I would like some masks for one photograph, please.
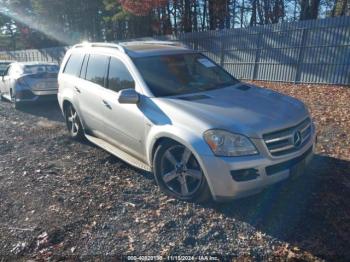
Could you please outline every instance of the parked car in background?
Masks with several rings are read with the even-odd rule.
[[[77,45],[68,51],[63,61],[58,78],[59,85],[58,100],[66,121],[70,136],[74,138],[85,138],[134,166],[153,172],[160,188],[166,193],[179,199],[202,202],[208,200],[211,196],[218,201],[242,197],[257,193],[268,186],[292,176],[300,175],[313,155],[316,132],[308,110],[302,102],[294,98],[266,89],[240,82],[216,63],[200,53],[170,42],[132,42],[117,44],[92,43]]]
[[[34,102],[40,99],[42,100],[47,99],[56,99],[58,85],[57,84],[57,77],[59,69],[58,65],[53,63],[33,62],[16,62],[10,64],[0,76],[0,98],[4,98],[14,103],[16,108],[28,102]]]
[[[16,61],[12,61],[0,60],[0,76],[2,75],[7,68],[11,63],[15,62]]]

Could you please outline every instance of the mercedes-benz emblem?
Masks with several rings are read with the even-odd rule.
[[[294,134],[293,139],[293,143],[295,147],[299,147],[301,145],[302,141],[302,136],[300,131],[295,131]]]

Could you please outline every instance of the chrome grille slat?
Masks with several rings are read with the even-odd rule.
[[[311,127],[311,123],[308,124],[308,125],[300,130],[301,133],[302,131],[302,133],[310,127]]]
[[[266,144],[270,144],[270,143],[286,140],[292,138],[292,135],[288,135],[286,136],[277,138],[266,140],[265,141]]]
[[[308,142],[311,136],[311,130],[312,123],[309,117],[298,124],[294,126],[284,129],[273,132],[263,135],[264,142],[272,156],[280,156],[294,152],[304,145]],[[300,132],[301,141],[299,146],[294,146],[294,136],[296,132]]]
[[[270,152],[273,153],[274,153],[290,149],[294,147],[293,145],[290,145],[286,146],[274,149],[270,149]]]

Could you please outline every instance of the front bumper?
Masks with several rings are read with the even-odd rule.
[[[298,175],[303,172],[303,168],[310,162],[313,156],[316,139],[315,131],[313,128],[312,136],[308,143],[299,150],[291,154],[281,157],[272,157],[269,153],[267,148],[257,156],[241,157],[230,157],[200,156],[199,160],[208,182],[214,200],[218,201],[222,201],[244,197],[258,193],[268,186],[286,179],[292,175]],[[240,172],[245,172],[247,175],[245,180],[239,177]],[[297,172],[298,174],[293,174]]]

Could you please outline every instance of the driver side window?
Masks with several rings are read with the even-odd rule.
[[[125,65],[118,59],[111,57],[110,59],[109,70],[108,75],[107,88],[116,92],[118,92],[121,90],[126,89],[135,88],[135,83],[129,71]]]
[[[4,72],[3,71],[3,76],[8,76],[10,71],[11,66],[8,66]]]

